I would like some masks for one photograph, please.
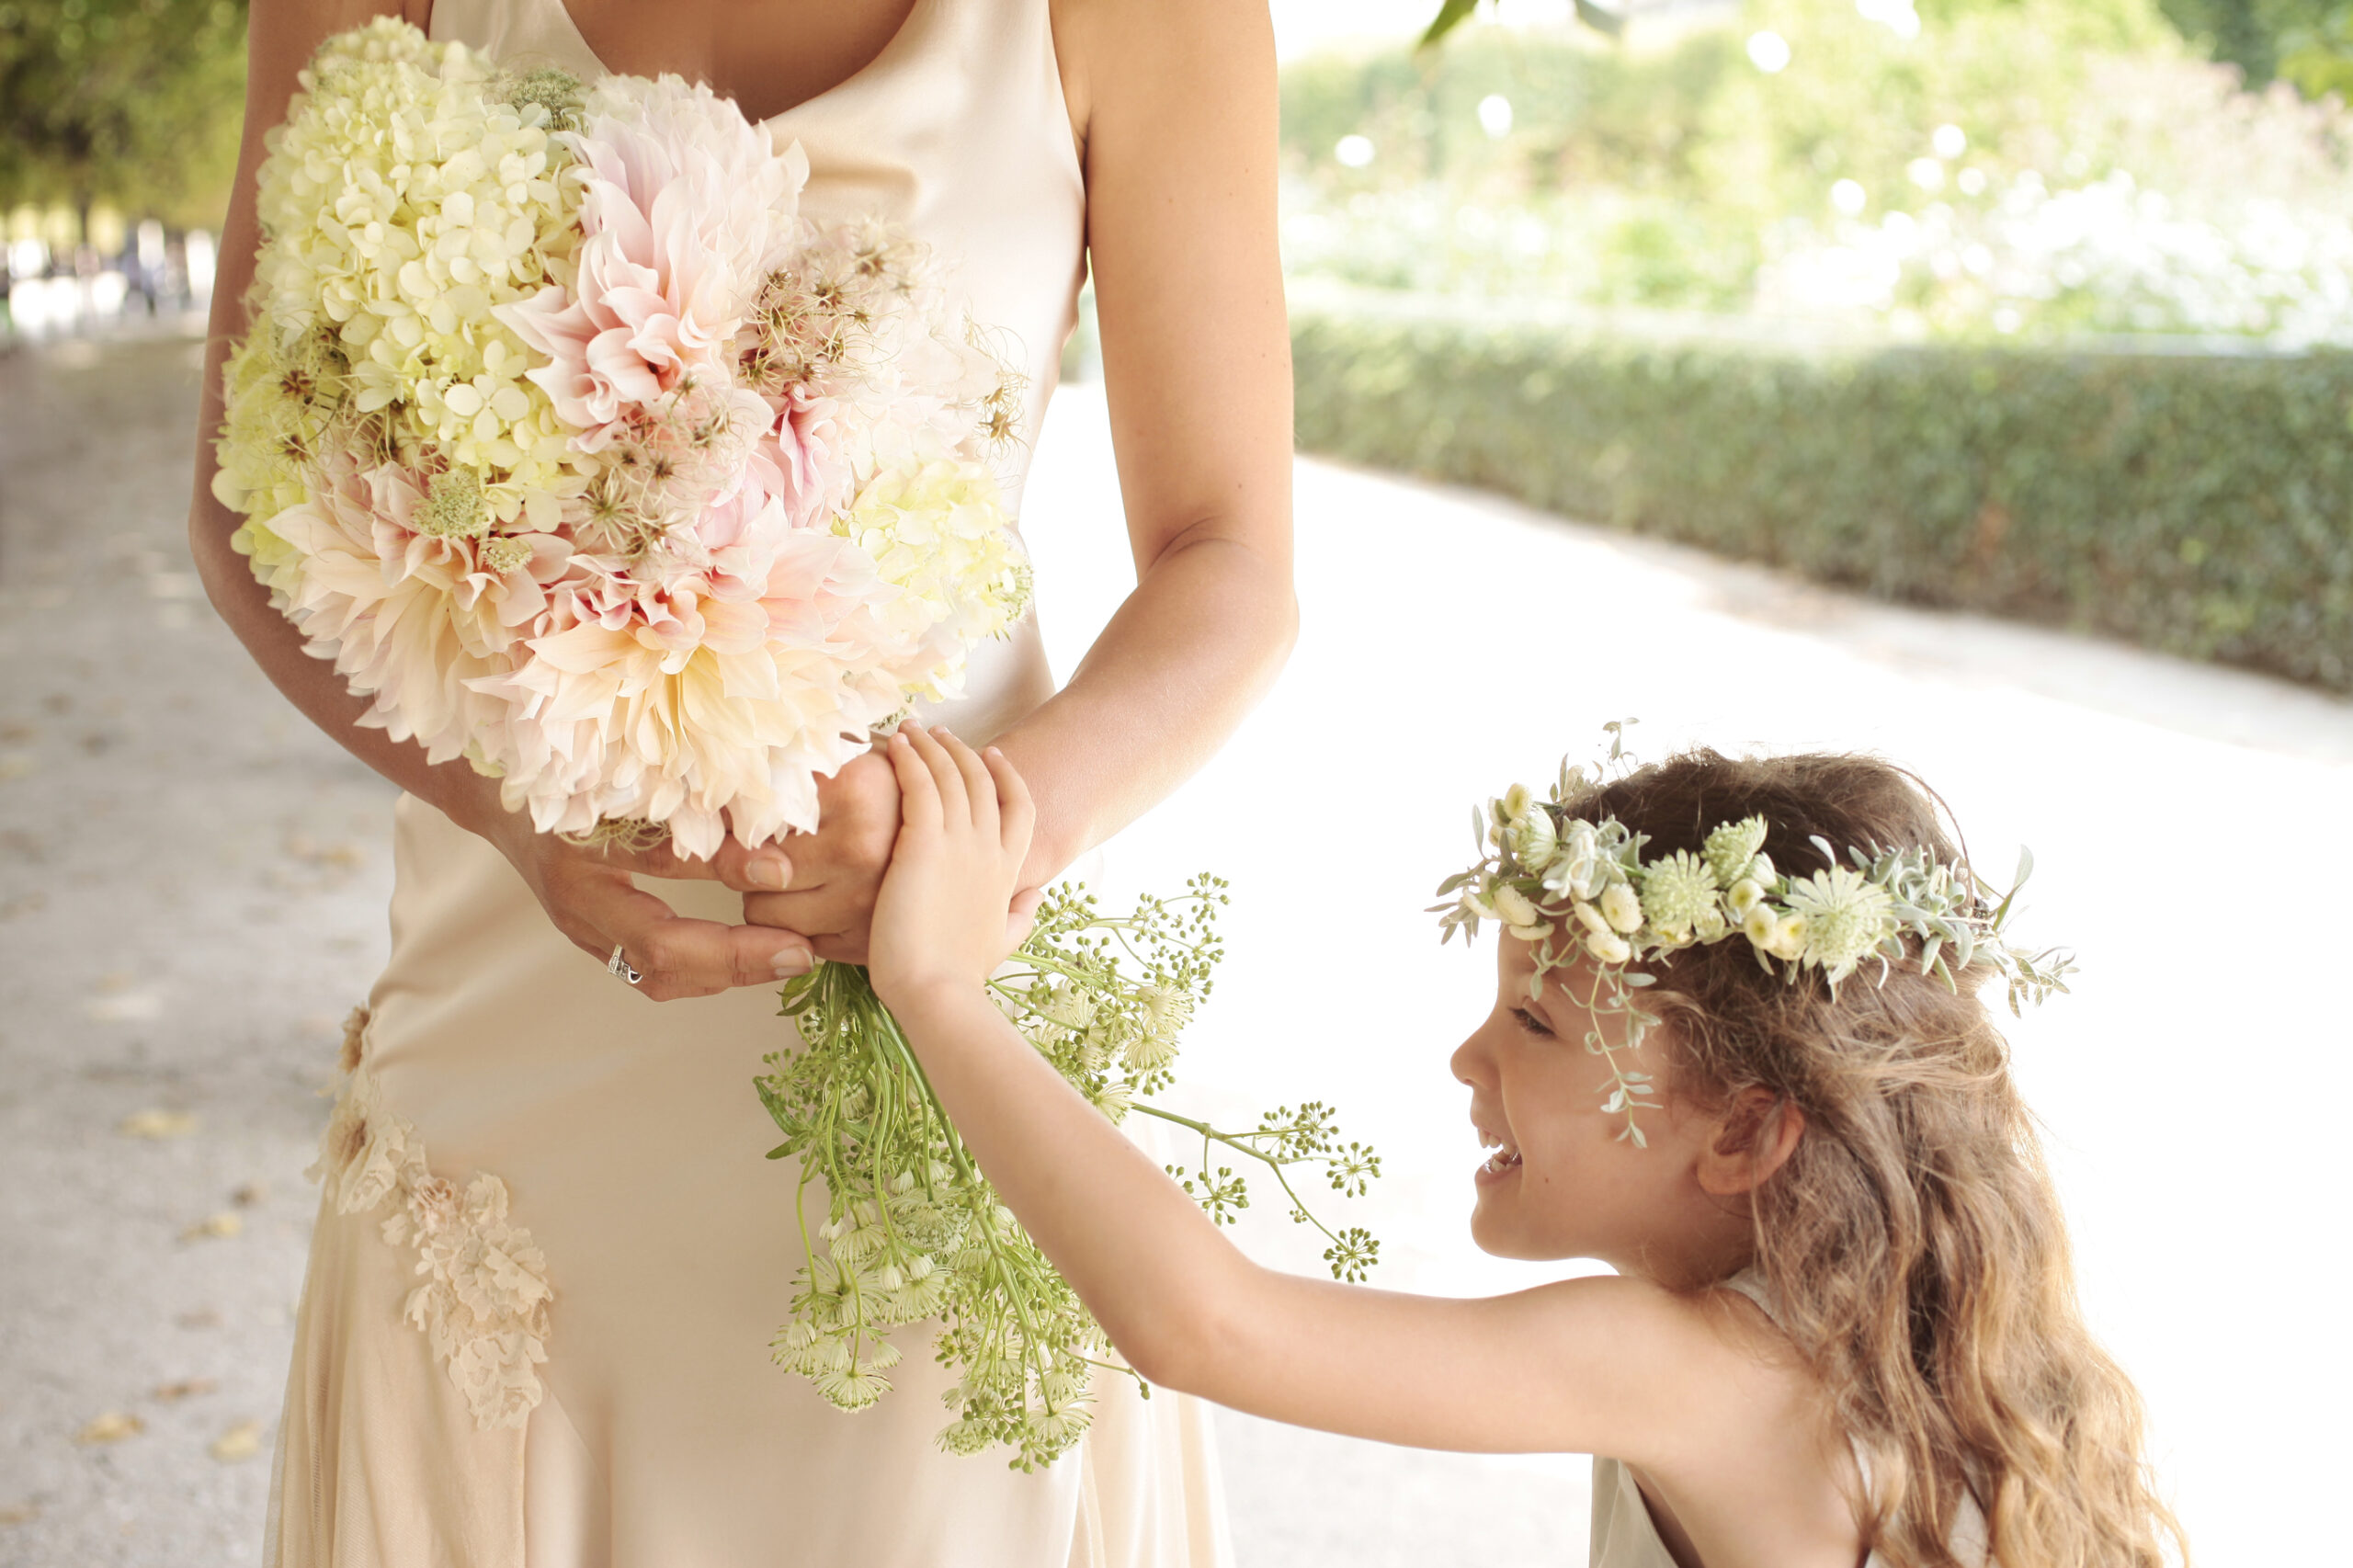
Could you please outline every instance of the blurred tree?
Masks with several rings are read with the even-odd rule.
[[[2165,14],[2187,37],[2199,41],[2214,59],[2239,66],[2248,86],[2259,86],[2276,78],[2289,80],[2312,98],[2333,92],[2353,100],[2353,5],[2345,0],[2161,0]]]
[[[2295,84],[2307,97],[2319,97],[2331,93],[2353,103],[2353,5],[2341,2],[2282,29],[2278,74]]]
[[[2213,59],[2238,66],[2248,87],[2258,87],[2277,77],[2290,81],[2311,98],[2332,93],[2353,102],[2353,0],[2159,0],[2164,16],[2188,39],[2199,42]],[[1482,0],[1444,0],[1417,45],[1426,54],[1475,15]],[[1619,33],[1641,0],[1618,0],[1607,8],[1594,0],[1574,0],[1579,19],[1608,33]],[[2000,9],[2013,0],[1924,0],[1921,12],[1946,19],[1971,9]],[[2089,0],[2086,10],[2102,10],[2097,0]]]
[[[1450,33],[1472,17],[1481,5],[1481,0],[1442,0],[1439,9],[1419,40],[1418,48],[1427,51],[1438,45]],[[1579,19],[1590,27],[1612,35],[1621,33],[1626,20],[1623,9],[1607,7],[1592,0],[1574,0],[1574,9]],[[1621,6],[1630,0],[1620,0]]]
[[[186,224],[217,224],[233,176],[244,88],[245,0],[0,0],[0,210],[22,202],[68,202],[85,216],[99,202]]]

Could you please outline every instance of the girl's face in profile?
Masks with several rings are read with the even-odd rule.
[[[1451,1056],[1452,1072],[1472,1089],[1470,1112],[1489,1156],[1475,1171],[1476,1204],[1471,1221],[1473,1240],[1491,1255],[1521,1259],[1597,1258],[1627,1273],[1650,1275],[1644,1261],[1662,1242],[1670,1244],[1681,1200],[1693,1194],[1686,1124],[1705,1119],[1680,1115],[1665,1088],[1665,1030],[1654,1028],[1640,1053],[1619,1052],[1620,1065],[1652,1074],[1660,1108],[1636,1112],[1649,1147],[1620,1139],[1627,1119],[1601,1109],[1610,1079],[1608,1069],[1585,1041],[1595,1031],[1614,1042],[1624,1037],[1620,1019],[1597,1014],[1580,999],[1591,996],[1594,976],[1582,960],[1547,973],[1540,994],[1531,1000],[1528,987],[1535,964],[1530,946],[1506,935],[1499,940],[1497,992],[1491,1014]]]

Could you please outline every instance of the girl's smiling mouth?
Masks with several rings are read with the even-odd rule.
[[[1517,1146],[1481,1126],[1478,1130],[1482,1147],[1490,1152],[1475,1171],[1474,1177],[1478,1184],[1483,1186],[1500,1181],[1518,1172],[1522,1165],[1521,1155]]]

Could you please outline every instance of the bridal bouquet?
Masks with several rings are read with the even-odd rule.
[[[588,86],[558,71],[505,74],[482,55],[382,17],[323,47],[260,175],[260,249],[249,335],[229,360],[216,495],[245,517],[236,540],[277,604],[370,705],[362,722],[499,778],[506,808],[529,811],[540,830],[587,834],[616,821],[665,829],[687,854],[708,857],[731,829],[748,846],[816,824],[816,782],[866,748],[872,728],[958,687],[966,651],[1022,614],[1029,580],[988,459],[1017,428],[1022,380],[993,355],[909,237],[881,222],[815,224],[797,211],[807,163],[704,85],[616,75]]]
[[[556,70],[506,73],[480,54],[382,17],[322,47],[259,175],[260,248],[247,335],[229,358],[215,494],[244,519],[234,538],[275,604],[369,706],[361,721],[500,779],[503,803],[544,830],[588,839],[670,837],[691,857],[817,826],[817,786],[914,704],[954,694],[969,651],[1023,615],[1030,582],[990,461],[1018,432],[1024,383],[966,316],[921,245],[883,221],[816,223],[798,211],[807,162],[705,86],[614,74],[589,85]],[[804,1042],[757,1085],[800,1161],[806,1267],[774,1355],[846,1410],[887,1392],[891,1328],[939,1317],[938,1358],[961,1369],[949,1449],[1010,1445],[1022,1467],[1051,1460],[1085,1429],[1090,1369],[1109,1354],[1098,1328],[980,1178],[862,969],[824,964],[786,994]],[[1132,1106],[1200,1136],[1195,1193],[1221,1219],[1248,1200],[1216,1146],[1273,1168],[1320,1164],[1337,1190],[1357,1192],[1379,1166],[1313,1104],[1231,1134],[1140,1103],[1165,1082],[1178,1028],[1208,988],[1213,889],[1201,883],[1178,903],[1106,921],[1075,893],[1052,901],[999,996],[1043,1052],[1115,1119]],[[1329,1233],[1334,1272],[1359,1278],[1375,1246],[1358,1230]],[[817,1181],[827,1197],[813,1236],[804,1202]]]

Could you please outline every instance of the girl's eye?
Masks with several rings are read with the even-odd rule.
[[[1541,1037],[1552,1037],[1553,1031],[1539,1017],[1526,1007],[1514,1007],[1511,1011],[1514,1018],[1526,1032]]]

